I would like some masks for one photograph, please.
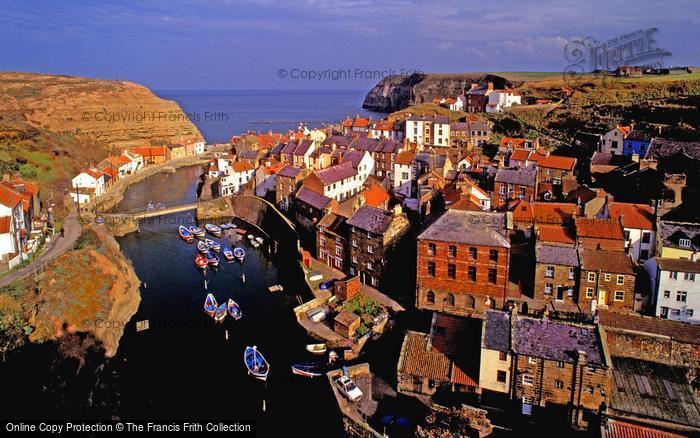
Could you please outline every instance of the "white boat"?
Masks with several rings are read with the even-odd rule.
[[[230,248],[226,248],[223,250],[223,254],[227,261],[233,261],[235,258],[234,254],[231,250]]]
[[[209,252],[210,248],[204,241],[198,241],[197,246],[198,251],[203,254],[207,254]]]
[[[204,242],[209,248],[210,249],[217,252],[220,252],[221,248],[221,244],[220,243],[210,239],[205,239]]]
[[[268,288],[270,293],[279,292],[283,291],[283,287],[280,285],[273,285]]]
[[[256,346],[247,346],[244,352],[244,363],[248,370],[248,372],[258,379],[265,381],[268,375],[270,366],[262,354],[258,351]]]
[[[233,252],[234,256],[241,262],[243,262],[245,258],[245,252],[243,248],[237,247],[233,250]]]
[[[319,343],[317,344],[310,344],[306,345],[306,350],[311,353],[313,354],[320,355],[324,354],[327,350],[327,347],[325,343]]]
[[[251,240],[250,244],[255,248],[257,248],[260,246],[260,242],[259,244],[256,240]]]
[[[220,227],[216,225],[212,224],[206,224],[205,227],[206,231],[213,235],[217,237],[221,237],[221,233],[222,231]]]
[[[191,226],[190,225],[189,230],[195,237],[200,238],[204,237],[206,233],[206,231],[205,230],[195,226]]]
[[[230,316],[236,320],[237,320],[241,319],[242,315],[242,311],[239,305],[234,300],[229,298],[227,304],[229,316]]]
[[[249,240],[254,240],[254,235],[250,234],[248,234],[247,237]]]
[[[264,241],[262,237],[256,237],[255,240],[256,241],[260,244],[263,244]]]
[[[319,281],[323,279],[323,275],[322,275],[318,273],[313,273],[309,278],[310,281]]]

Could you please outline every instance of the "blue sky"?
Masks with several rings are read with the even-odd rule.
[[[562,49],[571,38],[592,37],[600,41],[648,27],[657,27],[656,44],[674,54],[664,62],[668,65],[700,65],[700,0],[593,0],[475,1],[471,0],[441,1],[404,0],[383,2],[364,0],[256,0],[82,1],[1,0],[0,9],[0,70],[27,71],[129,80],[157,89],[367,88],[377,82],[376,75],[386,70],[416,69],[427,72],[492,71],[560,71],[567,66]],[[301,76],[303,71],[351,70],[340,80],[279,79],[279,69]]]

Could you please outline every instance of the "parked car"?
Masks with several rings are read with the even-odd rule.
[[[346,396],[350,401],[355,402],[361,400],[363,394],[361,391],[349,377],[343,375],[336,379],[335,382],[336,386],[340,392]]]

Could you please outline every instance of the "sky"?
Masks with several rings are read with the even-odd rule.
[[[657,27],[656,45],[674,54],[664,60],[665,65],[700,65],[700,0],[575,0],[478,0],[435,1],[417,0],[380,1],[360,0],[170,0],[166,1],[0,0],[0,71],[25,71],[134,81],[155,89],[367,89],[388,73],[500,71],[562,71],[568,65],[563,52],[569,40],[589,37],[601,42],[642,29]]]

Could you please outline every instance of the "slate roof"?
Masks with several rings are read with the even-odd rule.
[[[574,267],[578,267],[579,263],[578,254],[575,248],[571,247],[567,247],[547,245],[538,245],[536,249],[536,261],[539,263],[553,264]]]
[[[495,182],[522,185],[534,187],[536,180],[536,170],[527,171],[514,169],[501,169],[496,173]]]
[[[350,151],[343,155],[342,162],[351,162],[353,168],[357,169],[361,161],[365,155],[365,151],[361,150],[354,150]]]
[[[317,227],[323,227],[325,231],[329,231],[344,238],[346,234],[343,232],[345,227],[346,222],[346,218],[337,214],[333,213],[328,213],[318,222]]]
[[[364,205],[358,209],[347,222],[351,226],[376,234],[384,234],[393,219],[393,213],[374,207]]]
[[[289,165],[287,165],[281,169],[277,174],[279,176],[292,178],[296,178],[302,171],[302,169]]]
[[[340,164],[316,171],[315,173],[324,185],[329,185],[351,177],[357,174],[357,170],[353,167],[353,163],[351,161],[347,161]]]
[[[611,387],[610,408],[615,412],[687,426],[700,427],[700,399],[695,394],[691,385],[686,376],[687,368],[629,358],[613,357],[613,377]]]
[[[337,135],[333,135],[335,136],[330,136],[326,138],[323,142],[324,145],[329,145],[329,146],[334,144],[339,147],[344,148],[348,147],[351,142],[352,142],[352,138],[347,136]]]
[[[663,247],[680,248],[690,250],[697,250],[700,246],[700,223],[691,223],[660,220],[658,224],[658,231],[663,242]],[[680,239],[691,239],[691,248],[682,247],[679,243]]]
[[[376,150],[377,152],[390,153],[397,153],[403,146],[402,142],[395,140],[386,138],[381,140]]]
[[[687,343],[695,345],[700,345],[700,325],[692,324],[652,317],[629,314],[622,314],[601,309],[599,312],[599,323],[607,329],[616,329],[647,333],[668,337],[677,342]]]
[[[293,154],[295,150],[297,147],[297,143],[295,140],[291,140],[285,145],[281,151],[281,153],[286,155],[291,154]]]
[[[365,151],[372,152],[376,151],[376,150],[379,145],[379,140],[371,138],[365,137],[361,137],[354,140],[349,147],[357,151]]]
[[[646,155],[647,158],[662,159],[673,157],[679,155],[684,155],[700,160],[700,142],[688,142],[669,140],[661,138],[654,138],[651,142]]]
[[[313,140],[301,140],[298,144],[293,153],[293,155],[302,156],[306,154],[313,144]]]
[[[432,122],[438,124],[449,124],[449,120],[448,116],[440,115],[426,116],[422,116],[414,115],[407,118],[407,121],[423,121]]]
[[[504,213],[455,210],[450,209],[445,212],[422,232],[418,237],[419,240],[430,240],[487,246],[510,248],[506,227],[506,218]]]
[[[331,201],[331,199],[321,194],[315,192],[302,186],[296,194],[296,199],[309,205],[314,208],[319,210],[323,210]]]
[[[450,125],[450,130],[453,131],[469,131],[469,124],[465,122],[455,122]]]
[[[507,312],[496,310],[486,310],[485,324],[484,347],[488,349],[497,351],[508,352],[510,348],[510,314]]]
[[[570,325],[562,322],[518,316],[515,333],[514,350],[519,354],[540,358],[571,363],[575,363],[578,357],[578,351],[584,351],[586,355],[586,362],[599,366],[606,366],[601,343],[595,326]]]
[[[285,145],[286,144],[281,143],[277,143],[271,150],[270,153],[273,154],[280,154],[283,149],[284,149]]]
[[[605,251],[582,248],[579,254],[579,258],[582,269],[588,271],[597,271],[620,274],[634,275],[634,265],[629,255],[620,251]]]

